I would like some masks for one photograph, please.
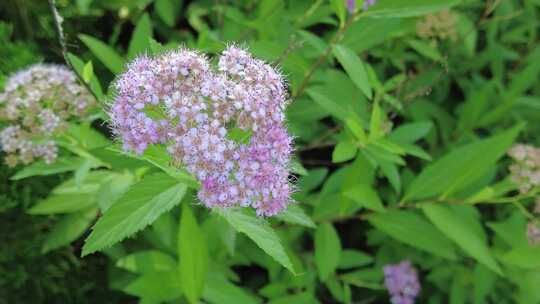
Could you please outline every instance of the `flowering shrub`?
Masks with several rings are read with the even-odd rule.
[[[47,64],[37,64],[13,74],[7,79],[4,92],[0,93],[0,120],[6,121],[8,125],[0,132],[0,145],[5,153],[9,153],[5,158],[6,165],[13,167],[19,163],[28,164],[37,159],[41,158],[48,164],[53,163],[57,157],[58,149],[53,136],[63,132],[69,119],[76,118],[81,118],[85,116],[89,108],[95,105],[95,100],[77,81],[74,73],[64,66]]]
[[[33,189],[34,176],[60,174],[49,194],[18,205],[10,196],[0,210],[19,208],[22,215],[39,217],[40,248],[45,257],[67,252],[71,263],[84,265],[90,260],[106,261],[97,285],[80,282],[80,286],[102,286],[106,281],[120,302],[241,304],[273,303],[540,303],[540,222],[539,103],[540,48],[538,42],[539,5],[535,1],[373,0],[292,1],[286,0],[237,1],[159,0],[131,1],[49,1],[45,3],[23,2],[14,11],[41,17],[10,21],[15,38],[1,39],[4,31],[0,22],[0,42],[36,37],[42,57],[51,62],[66,62],[66,68],[39,65],[18,76],[8,77],[16,63],[5,64],[0,55],[1,113],[4,120],[0,141],[7,164],[20,166],[5,184],[8,195]],[[9,248],[17,248],[8,215],[1,238]],[[11,289],[5,297],[0,279],[0,298],[19,304]],[[88,290],[88,300],[95,303],[94,290]]]

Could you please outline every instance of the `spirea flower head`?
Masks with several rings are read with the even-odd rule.
[[[27,164],[37,159],[42,159],[49,164],[55,161],[58,152],[58,148],[54,141],[54,136],[64,129],[68,120],[75,117],[83,117],[87,111],[95,102],[93,98],[84,87],[77,83],[77,78],[68,68],[60,65],[46,64],[37,64],[11,75],[6,82],[4,91],[0,95],[0,120],[6,121],[8,125],[0,133],[0,143],[2,150],[8,154],[4,161],[10,166],[14,166],[21,162]]]
[[[515,161],[509,168],[512,181],[518,186],[521,193],[526,193],[536,187],[540,186],[540,149],[527,145],[521,144],[517,144],[508,151],[508,155]]]
[[[126,72],[119,77],[115,84],[118,93],[111,107],[110,112],[114,131],[122,141],[125,150],[141,154],[151,145],[165,144],[173,159],[200,181],[201,187],[198,193],[199,200],[208,207],[249,206],[255,208],[259,215],[272,216],[284,209],[289,202],[291,189],[288,180],[289,157],[292,151],[292,138],[288,135],[284,125],[284,112],[286,104],[286,89],[283,78],[274,68],[260,60],[253,58],[249,52],[236,46],[230,46],[218,56],[217,67],[212,66],[207,58],[196,51],[181,49],[162,54],[154,58],[143,56],[136,59],[128,65]],[[234,141],[230,135],[235,131],[251,134],[248,142]]]
[[[430,13],[426,15],[423,19],[417,22],[416,27],[416,31],[419,36],[426,39],[434,39],[447,40],[445,39],[455,40],[457,37],[457,16],[452,11],[448,10],[444,10],[437,13]]]
[[[383,270],[384,272],[384,283],[391,297],[391,304],[413,304],[420,291],[420,284],[418,280],[417,272],[411,264],[410,261],[405,260],[397,264],[390,264],[385,266]]]

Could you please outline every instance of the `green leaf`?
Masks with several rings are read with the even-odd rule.
[[[492,255],[486,243],[484,238],[474,226],[480,223],[472,222],[464,217],[461,212],[456,212],[456,209],[445,205],[437,204],[423,204],[422,209],[426,215],[437,228],[453,241],[465,252],[496,273],[502,275],[502,271]]]
[[[162,213],[166,212],[176,205],[180,203],[187,189],[186,185],[180,183],[176,180],[163,173],[157,173],[145,177],[142,181],[134,185],[107,210],[94,226],[92,232],[85,242],[83,249],[82,256],[84,256],[112,245],[135,233],[149,225],[157,219]]]
[[[453,150],[441,158],[425,168],[413,181],[407,191],[403,199],[404,201],[422,199],[442,194],[443,197],[447,197],[453,193],[457,192],[482,177],[485,172],[493,166],[499,158],[503,156],[508,149],[513,143],[521,128],[519,126],[486,139],[480,140]]]
[[[88,61],[84,66],[82,75],[83,79],[86,83],[89,83],[93,76],[94,75],[92,62],[90,61]]]
[[[370,131],[369,135],[369,139],[372,140],[378,139],[384,136],[384,131],[382,127],[382,125],[385,119],[385,115],[378,102],[373,103],[373,107],[371,115],[369,130]]]
[[[277,215],[277,218],[281,219],[281,220],[289,223],[296,224],[306,227],[311,228],[315,228],[316,226],[312,219],[308,216],[300,206],[296,205],[289,205],[286,210]]]
[[[244,210],[240,209],[227,208],[216,211],[237,231],[243,233],[256,243],[260,248],[275,260],[294,274],[296,274],[291,261],[275,231],[269,226],[267,222],[262,219],[257,217],[251,213],[245,212]]]
[[[255,304],[260,303],[259,299],[247,292],[246,290],[235,285],[226,280],[226,278],[218,274],[213,273],[209,273],[209,276],[206,282],[203,297],[204,300],[214,304]]]
[[[358,149],[354,142],[353,142],[345,140],[338,142],[338,143],[335,147],[332,154],[332,162],[337,163],[347,161],[352,159],[356,156]]]
[[[42,161],[39,161],[26,166],[21,170],[11,177],[11,180],[18,180],[29,177],[34,176],[42,176],[65,172],[74,171],[81,166],[84,161],[84,158],[74,157],[59,157],[54,164],[47,164]]]
[[[351,189],[344,192],[344,196],[356,202],[361,206],[368,209],[376,211],[381,212],[385,210],[383,205],[377,193],[370,184],[357,184]]]
[[[95,194],[98,190],[102,184],[115,177],[115,174],[107,171],[97,170],[99,171],[93,171],[88,173],[87,177],[81,183],[77,183],[76,179],[72,178],[65,181],[53,189],[52,192],[54,194]]]
[[[410,17],[423,15],[429,13],[438,11],[449,8],[461,2],[461,0],[410,0],[406,1],[400,0],[386,0],[384,1],[378,1],[374,6],[369,8],[367,12],[369,16],[378,17]]]
[[[28,210],[28,213],[36,215],[39,214],[47,214],[70,213],[86,209],[92,206],[96,203],[95,196],[94,194],[82,193],[77,193],[73,194],[66,194],[52,195],[46,199],[39,202],[35,206]]]
[[[368,79],[368,76],[363,63],[357,54],[353,51],[347,47],[343,45],[335,45],[333,48],[333,53],[353,82],[369,100],[372,98],[372,89]],[[338,1],[343,3],[346,1]]]
[[[66,245],[79,238],[89,227],[91,225],[97,214],[97,208],[91,208],[91,209],[80,211],[76,213],[70,214],[61,219],[58,223],[56,223],[46,237],[41,249],[42,254],[50,251]]]
[[[154,250],[147,250],[134,253],[121,258],[116,262],[116,266],[129,271],[142,274],[147,273],[166,271],[175,271],[177,268],[177,264],[175,260],[169,255],[160,251]]]
[[[176,0],[156,0],[154,5],[157,15],[162,19],[164,23],[171,27],[175,25],[176,16],[179,11],[182,1]]]
[[[424,137],[429,133],[433,126],[433,123],[430,121],[423,121],[403,124],[399,126],[399,127],[395,129],[388,135],[388,139],[398,143],[406,143],[411,144]]]
[[[338,265],[338,269],[347,269],[365,266],[370,264],[375,260],[371,256],[361,251],[355,250],[343,250],[341,254],[340,261]]]
[[[331,4],[333,9],[337,16],[340,22],[340,26],[342,27],[345,23],[347,14],[345,5],[345,1],[339,0],[331,0]]]
[[[232,128],[227,132],[226,137],[231,140],[239,144],[248,144],[250,141],[253,132],[250,130],[245,131],[239,128]]]
[[[178,249],[180,260],[179,269],[181,282],[185,295],[191,303],[198,303],[203,292],[207,273],[208,263],[208,255],[205,235],[198,225],[189,203],[183,204],[182,213],[179,230]]]
[[[349,116],[348,110],[344,108],[339,104],[333,101],[326,96],[319,92],[315,90],[311,89],[307,89],[306,92],[312,99],[329,113],[339,119],[345,121]]]
[[[290,170],[292,173],[304,176],[308,175],[308,173],[304,166],[298,161],[293,159],[291,162],[291,166]]]
[[[67,55],[67,59],[71,64],[73,66],[75,70],[78,75],[82,75],[84,74],[86,65],[91,64],[92,66],[92,72],[89,79],[90,83],[90,88],[95,95],[101,100],[103,97],[103,92],[100,84],[97,78],[93,72],[93,65],[90,60],[87,64],[84,64],[84,63],[80,58],[73,54],[68,52]]]
[[[199,186],[198,181],[185,170],[184,169],[180,169],[172,165],[171,155],[167,151],[165,147],[161,146],[153,145],[148,147],[144,154],[141,156],[131,153],[124,152],[121,148],[115,147],[109,147],[108,150],[116,152],[137,159],[143,160],[149,163],[158,168],[172,177],[185,184],[190,187],[197,189]]]
[[[527,224],[526,219],[522,213],[516,211],[508,218],[502,221],[496,222],[491,222],[487,224],[503,242],[514,248],[520,247],[524,247],[528,245],[528,240],[525,232]]]
[[[315,233],[315,261],[320,279],[325,282],[333,272],[334,273],[339,263],[342,249],[341,242],[337,233],[333,226],[328,223],[322,223],[317,229]]]
[[[348,118],[347,118],[345,122],[348,129],[349,129],[359,142],[359,143],[363,145],[367,143],[367,137],[361,122],[357,117],[353,116],[352,116]]]
[[[409,39],[411,40],[407,40],[407,43],[415,50],[420,54],[426,57],[435,61],[440,61],[442,60],[442,56],[438,50],[427,42],[421,40],[413,39]]]
[[[130,43],[128,49],[128,53],[127,57],[130,60],[143,53],[150,50],[150,39],[152,38],[153,34],[151,21],[147,13],[144,13],[139,19],[133,32]]]
[[[124,61],[120,55],[112,48],[98,39],[84,34],[79,34],[78,37],[90,50],[109,70],[115,74],[121,73],[123,69]]]
[[[529,269],[538,269],[540,266],[540,247],[532,247],[527,245],[525,246],[517,247],[504,254],[501,258],[502,261],[508,264],[519,267]]]
[[[396,193],[400,193],[401,191],[401,180],[398,168],[394,163],[382,161],[377,161],[380,166],[381,170],[384,175],[388,180],[396,192]]]
[[[409,245],[428,252],[440,257],[446,258],[451,260],[455,260],[456,256],[453,244],[429,222],[415,212],[411,211],[392,210],[384,213],[373,214],[368,217],[368,221],[379,230],[387,234],[393,238],[399,241]]]
[[[166,272],[153,272],[144,274],[128,284],[123,290],[125,293],[132,295],[153,300],[157,302],[170,301],[177,299],[182,295],[182,288],[179,277],[176,271],[168,271]]]
[[[166,51],[167,49],[167,48],[153,38],[149,38],[148,41],[149,39],[150,54],[154,56],[154,55],[158,55]]]
[[[319,186],[324,180],[328,174],[328,169],[324,167],[320,168],[316,168],[316,169],[309,170],[309,174],[301,177],[298,183],[298,187],[299,191],[305,192],[309,192],[313,190]]]
[[[290,303],[299,304],[318,304],[320,303],[315,296],[315,295],[310,292],[306,291],[298,293],[291,295],[287,295],[276,299],[272,299],[268,304],[292,304]]]
[[[129,188],[135,181],[134,175],[128,172],[124,172],[126,173],[110,175],[113,176],[106,182],[102,183],[98,189],[96,196],[97,202],[102,212],[106,212],[114,202],[118,200]]]

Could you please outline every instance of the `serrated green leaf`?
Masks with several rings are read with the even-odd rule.
[[[239,209],[227,208],[229,209],[222,209],[217,211],[234,229],[248,236],[252,240],[265,252],[275,260],[294,274],[295,272],[292,263],[279,238],[272,228],[262,218],[258,218],[254,215],[243,210]]]
[[[462,250],[496,273],[502,275],[502,272],[498,264],[493,257],[482,235],[473,227],[467,219],[463,217],[461,213],[448,206],[440,204],[423,204],[422,209],[426,215],[435,226],[450,239],[456,243]]]
[[[315,233],[315,262],[321,281],[326,281],[332,273],[334,273],[339,263],[342,249],[339,237],[334,227],[328,223],[324,223],[319,225]]]
[[[82,256],[84,256],[112,245],[126,238],[143,229],[152,223],[163,213],[168,211],[180,202],[186,192],[187,186],[183,184],[163,173],[157,173],[145,177],[142,181],[134,185],[108,209],[98,221],[94,227],[92,232],[85,242],[83,249]]]
[[[190,205],[186,203],[182,208],[182,214],[180,222],[178,240],[178,252],[180,259],[179,270],[181,282],[185,295],[191,303],[198,303],[203,292],[207,274],[208,264],[208,255],[206,242],[204,233],[200,228],[194,216]]]

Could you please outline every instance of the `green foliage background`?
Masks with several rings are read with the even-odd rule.
[[[66,137],[58,139],[63,149],[59,161],[50,167],[40,163],[12,170],[2,165],[0,203],[0,303],[387,303],[389,298],[383,284],[382,266],[408,258],[418,269],[422,287],[418,303],[540,303],[540,247],[529,244],[525,233],[527,223],[538,221],[532,211],[538,188],[521,195],[509,178],[507,150],[517,142],[540,146],[540,48],[538,44],[540,1],[418,0],[380,0],[366,11],[347,12],[344,0],[289,1],[281,0],[204,1],[158,0],[63,0],[56,3],[63,22],[69,62],[99,100],[102,108],[86,122],[72,123]],[[255,55],[279,67],[289,80],[291,104],[287,110],[288,128],[297,140],[293,170],[297,203],[277,218],[263,219],[239,209],[209,211],[196,203],[194,192],[199,185],[185,172],[173,166],[163,147],[154,147],[141,156],[122,154],[107,128],[106,104],[115,96],[109,84],[124,68],[125,63],[142,53],[153,55],[182,45],[215,55],[233,41],[250,49]],[[0,85],[14,72],[32,63],[64,61],[48,2],[7,0],[0,2]],[[421,33],[427,14],[437,14],[442,30],[429,37]]]

